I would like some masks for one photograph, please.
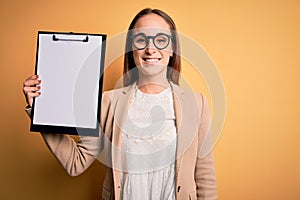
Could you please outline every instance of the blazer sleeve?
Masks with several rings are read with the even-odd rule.
[[[214,163],[214,158],[212,149],[212,145],[210,129],[211,120],[210,115],[210,111],[209,106],[207,101],[203,95],[199,94],[198,99],[200,107],[200,121],[198,135],[198,145],[199,143],[198,153],[195,171],[195,179],[197,190],[197,200],[216,200],[217,198],[216,181]]]
[[[96,158],[100,151],[103,145],[103,133],[101,128],[104,125],[101,123],[100,129],[99,136],[100,137],[81,136],[78,142],[74,141],[74,139],[68,135],[48,133],[41,133],[42,136],[47,146],[65,170],[70,176],[77,176],[84,172],[93,162]],[[104,92],[102,96],[101,113],[101,121],[102,123],[102,118],[105,118],[105,114],[107,111],[107,98]],[[26,111],[29,115],[31,111],[27,109]],[[102,116],[102,112],[104,113]]]
[[[80,140],[77,142],[74,141],[74,139],[67,135],[47,133],[41,133],[44,140],[49,149],[70,176],[77,176],[83,173],[93,162],[99,151],[100,143],[100,139],[97,137],[87,137],[89,136],[80,137]]]

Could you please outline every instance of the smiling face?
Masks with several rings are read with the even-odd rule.
[[[167,66],[169,62],[170,57],[173,55],[171,38],[170,40],[166,37],[171,35],[171,31],[169,26],[167,22],[163,18],[158,15],[154,14],[148,14],[139,19],[134,26],[133,35],[138,35],[135,39],[135,44],[137,45],[132,44],[134,62],[138,69],[140,74],[147,76],[154,76],[163,73],[166,75]],[[162,49],[159,47],[164,47],[165,40],[169,40],[166,48]],[[147,43],[146,47],[144,49],[140,48]],[[145,39],[148,41],[146,43]],[[153,43],[155,39],[155,44]]]

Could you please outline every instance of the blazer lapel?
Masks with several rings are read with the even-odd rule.
[[[115,199],[117,200],[121,198],[119,196],[121,187],[121,182],[120,177],[121,179],[122,165],[122,151],[121,147],[122,143],[122,126],[123,128],[128,115],[129,104],[133,94],[134,89],[136,84],[135,83],[125,88],[123,88],[115,91],[114,95],[116,95],[112,98],[115,98],[116,107],[114,115],[114,120],[112,140],[112,164],[114,173],[113,174],[114,181]]]
[[[176,85],[171,84],[173,92],[174,104],[175,115],[176,121],[177,137],[176,160],[176,185],[178,186],[180,182],[180,167],[182,166],[182,162],[185,154],[193,142],[198,132],[199,120],[199,107],[196,93],[191,90],[184,90],[180,87]]]
[[[130,100],[131,100],[134,90],[136,84],[135,83],[127,87],[123,88],[118,91],[116,95],[117,101],[116,100],[115,118],[115,122],[114,122],[117,129],[117,134],[114,135],[112,140],[114,145],[115,144],[117,147],[121,147],[122,139],[121,135],[118,134],[122,134],[121,130],[127,118],[128,114]]]
[[[184,90],[171,82],[171,86],[173,94],[174,110],[175,114],[175,118],[177,137],[176,157],[176,185],[178,185],[178,179],[179,171],[182,160],[182,156],[181,154],[183,146],[182,148],[181,138],[183,135],[181,130],[182,120],[182,105],[181,107],[182,101],[182,95],[184,94]]]

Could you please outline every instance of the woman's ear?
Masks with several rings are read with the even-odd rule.
[[[169,51],[169,56],[172,57],[173,57],[174,48],[175,48],[173,43],[172,42],[171,49]]]
[[[170,57],[173,57],[173,46],[172,49],[169,50],[168,53]]]

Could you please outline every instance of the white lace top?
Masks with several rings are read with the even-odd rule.
[[[142,92],[137,88],[132,100],[128,113],[128,117],[124,127],[124,133],[122,137],[122,143],[123,157],[122,161],[123,171],[121,179],[122,180],[121,199],[126,200],[175,200],[175,173],[176,135],[175,118],[172,94],[170,86],[159,94],[146,94]]]

